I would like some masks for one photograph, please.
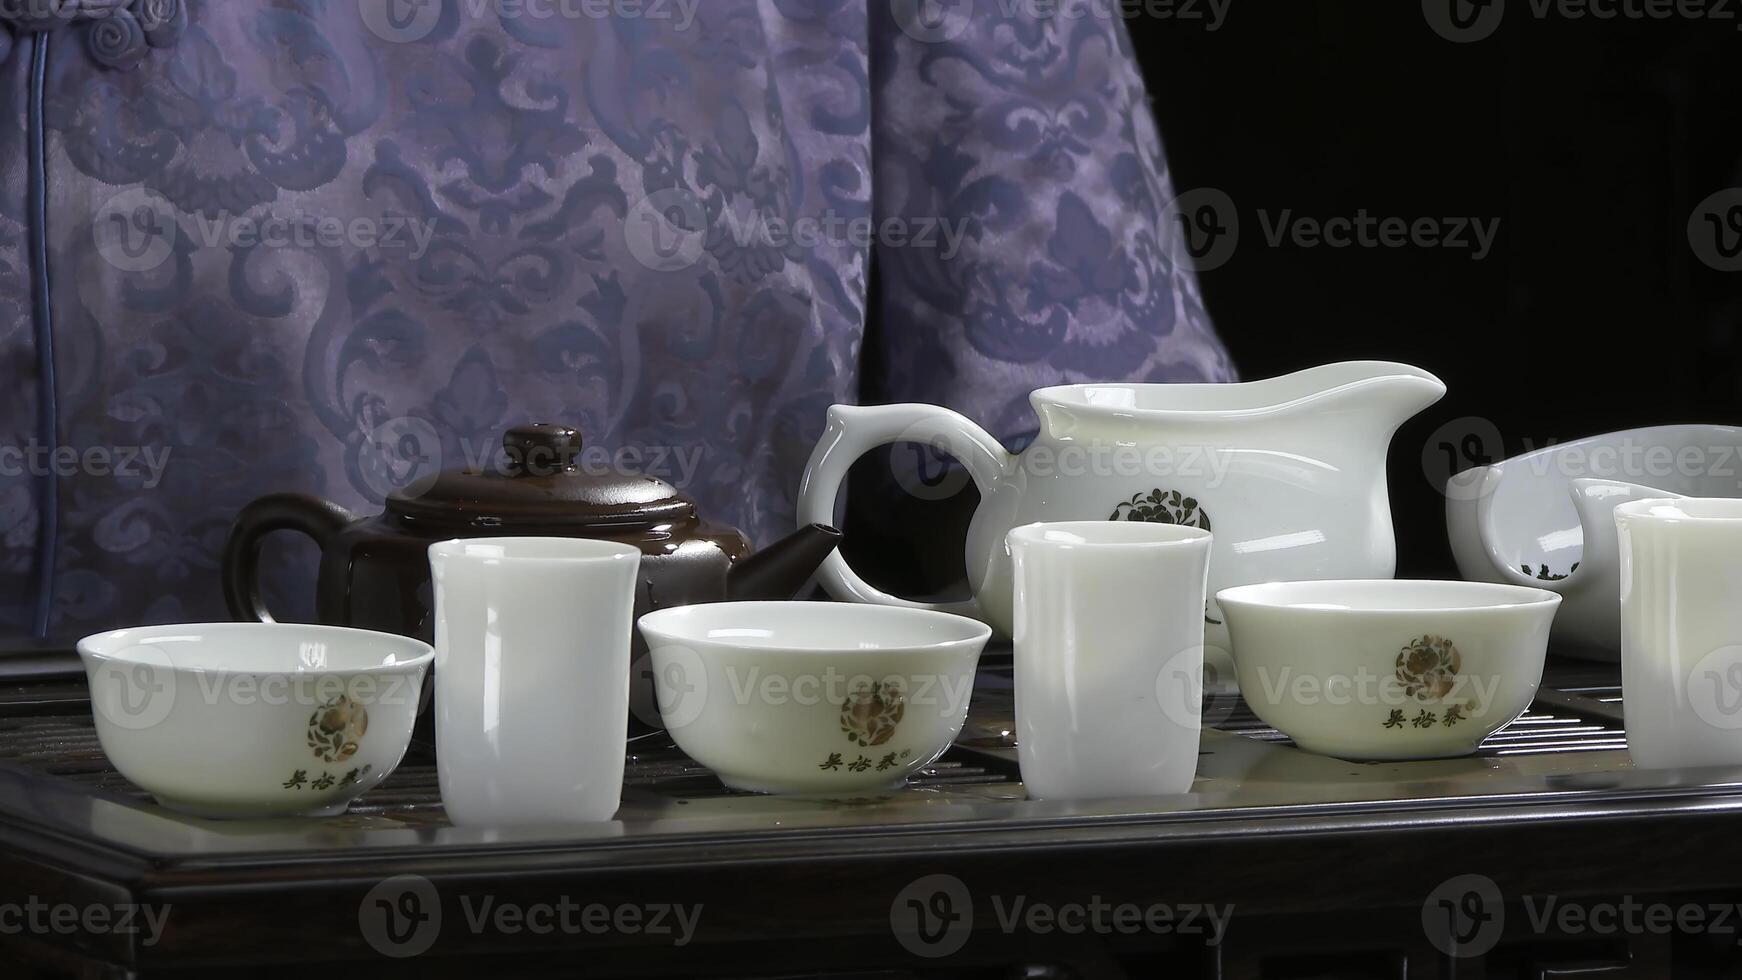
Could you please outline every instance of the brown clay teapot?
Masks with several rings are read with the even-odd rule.
[[[637,546],[643,552],[636,611],[727,599],[790,599],[838,544],[839,531],[813,524],[754,554],[739,530],[702,519],[693,500],[656,477],[620,471],[590,472],[578,466],[583,440],[574,429],[538,423],[510,430],[503,439],[504,457],[496,466],[442,472],[431,482],[392,492],[381,515],[361,518],[328,501],[301,494],[275,494],[252,502],[238,516],[228,535],[222,567],[226,603],[236,619],[272,621],[259,592],[258,563],[262,541],[272,531],[298,531],[315,539],[321,550],[315,610],[319,622],[378,630],[432,640],[433,624],[428,545],[451,538],[526,535],[607,539]]]

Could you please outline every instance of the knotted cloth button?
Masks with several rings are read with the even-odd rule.
[[[187,14],[183,0],[135,0],[132,11],[144,31],[147,43],[153,47],[172,47],[179,39],[187,23]]]
[[[128,70],[141,62],[150,47],[169,47],[177,42],[189,24],[185,0],[0,0],[0,60],[10,52],[13,32],[46,32],[77,23],[85,32],[86,51],[100,66]]]
[[[143,60],[148,48],[144,29],[137,18],[127,9],[115,9],[92,23],[86,35],[86,49],[92,58],[106,67],[124,70],[133,68]]]

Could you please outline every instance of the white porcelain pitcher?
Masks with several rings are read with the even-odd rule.
[[[1271,380],[1236,384],[1091,384],[1041,388],[1030,397],[1040,424],[1038,436],[1021,456],[1011,456],[995,438],[957,412],[923,403],[874,407],[835,406],[801,483],[799,523],[833,521],[838,492],[854,460],[877,446],[909,441],[935,446],[960,460],[983,496],[967,537],[967,570],[974,597],[962,603],[919,603],[879,591],[854,572],[837,550],[821,567],[818,580],[837,599],[947,610],[981,619],[1008,637],[1012,621],[1011,560],[1004,539],[1010,529],[1038,521],[1141,520],[1197,526],[1214,532],[1209,591],[1265,581],[1384,578],[1394,576],[1396,556],[1386,477],[1387,446],[1399,425],[1443,396],[1446,386],[1426,371],[1394,362],[1351,362],[1314,368]],[[1206,611],[1206,661],[1222,677],[1229,677],[1227,632],[1213,603]]]

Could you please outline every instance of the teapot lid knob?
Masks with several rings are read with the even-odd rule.
[[[509,473],[514,476],[549,476],[572,469],[583,448],[582,436],[576,429],[552,424],[539,423],[510,428],[503,437],[503,446],[507,456]]]

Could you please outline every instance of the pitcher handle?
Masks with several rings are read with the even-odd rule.
[[[224,594],[229,613],[238,621],[275,622],[260,593],[258,577],[260,551],[266,535],[278,531],[297,531],[309,536],[324,548],[329,538],[356,520],[355,516],[336,504],[312,496],[286,493],[263,497],[252,502],[240,512],[229,533],[222,561]]]
[[[1004,475],[1009,455],[997,440],[958,412],[924,403],[874,407],[835,405],[828,410],[826,431],[806,467],[799,494],[798,522],[801,527],[812,523],[833,524],[836,499],[853,463],[874,448],[900,442],[918,442],[941,449],[962,463],[983,497],[987,497]],[[878,590],[855,572],[837,549],[826,558],[818,572],[818,581],[836,599],[949,612],[984,620],[985,616],[976,598],[960,602],[929,603],[906,599]]]

